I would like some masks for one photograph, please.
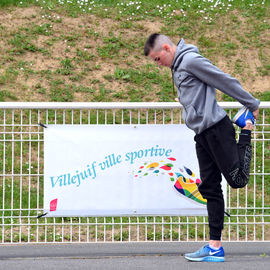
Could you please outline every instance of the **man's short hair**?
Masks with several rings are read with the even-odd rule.
[[[171,46],[173,46],[173,43],[167,36],[156,33],[154,33],[149,36],[145,44],[144,48],[144,52],[145,56],[148,56],[152,50],[155,51],[161,51],[164,44],[168,44]]]

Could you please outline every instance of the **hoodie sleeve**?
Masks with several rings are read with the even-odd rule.
[[[225,73],[212,64],[209,60],[205,58],[198,54],[191,54],[186,60],[186,71],[192,74],[200,80],[209,85],[219,90],[237,100],[242,104],[246,106],[249,110],[254,111],[259,108],[258,102],[253,96],[243,89],[241,85],[238,80]]]

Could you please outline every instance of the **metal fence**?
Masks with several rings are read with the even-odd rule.
[[[120,124],[145,124],[149,125],[160,124],[166,125],[170,124],[183,123],[181,106],[177,103],[21,103],[0,103],[0,232],[0,243],[43,243],[92,242],[141,241],[203,241],[208,240],[208,222],[207,217],[161,216],[95,217],[70,217],[56,218],[48,217],[36,218],[42,213],[43,205],[43,165],[44,145],[43,128],[38,124],[69,124],[92,125]],[[228,204],[227,211],[231,217],[225,217],[225,227],[223,233],[223,241],[270,241],[270,235],[270,106],[270,102],[262,102],[260,106],[261,110],[259,120],[253,134],[253,156],[250,181],[247,187],[237,191],[229,187],[226,195]],[[230,118],[241,105],[235,102],[224,102],[219,104],[228,112]]]

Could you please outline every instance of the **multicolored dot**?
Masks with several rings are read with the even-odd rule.
[[[150,164],[145,168],[150,168],[151,169],[155,168],[159,166],[159,163],[155,162]]]
[[[190,169],[184,166],[184,167],[186,171],[190,176],[194,177],[195,175]]]
[[[171,170],[171,167],[167,166],[163,166],[159,168],[164,170],[168,171]]]

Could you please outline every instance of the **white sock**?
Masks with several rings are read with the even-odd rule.
[[[247,119],[246,122],[247,125],[249,123],[253,125],[253,121],[252,123],[251,119]]]

